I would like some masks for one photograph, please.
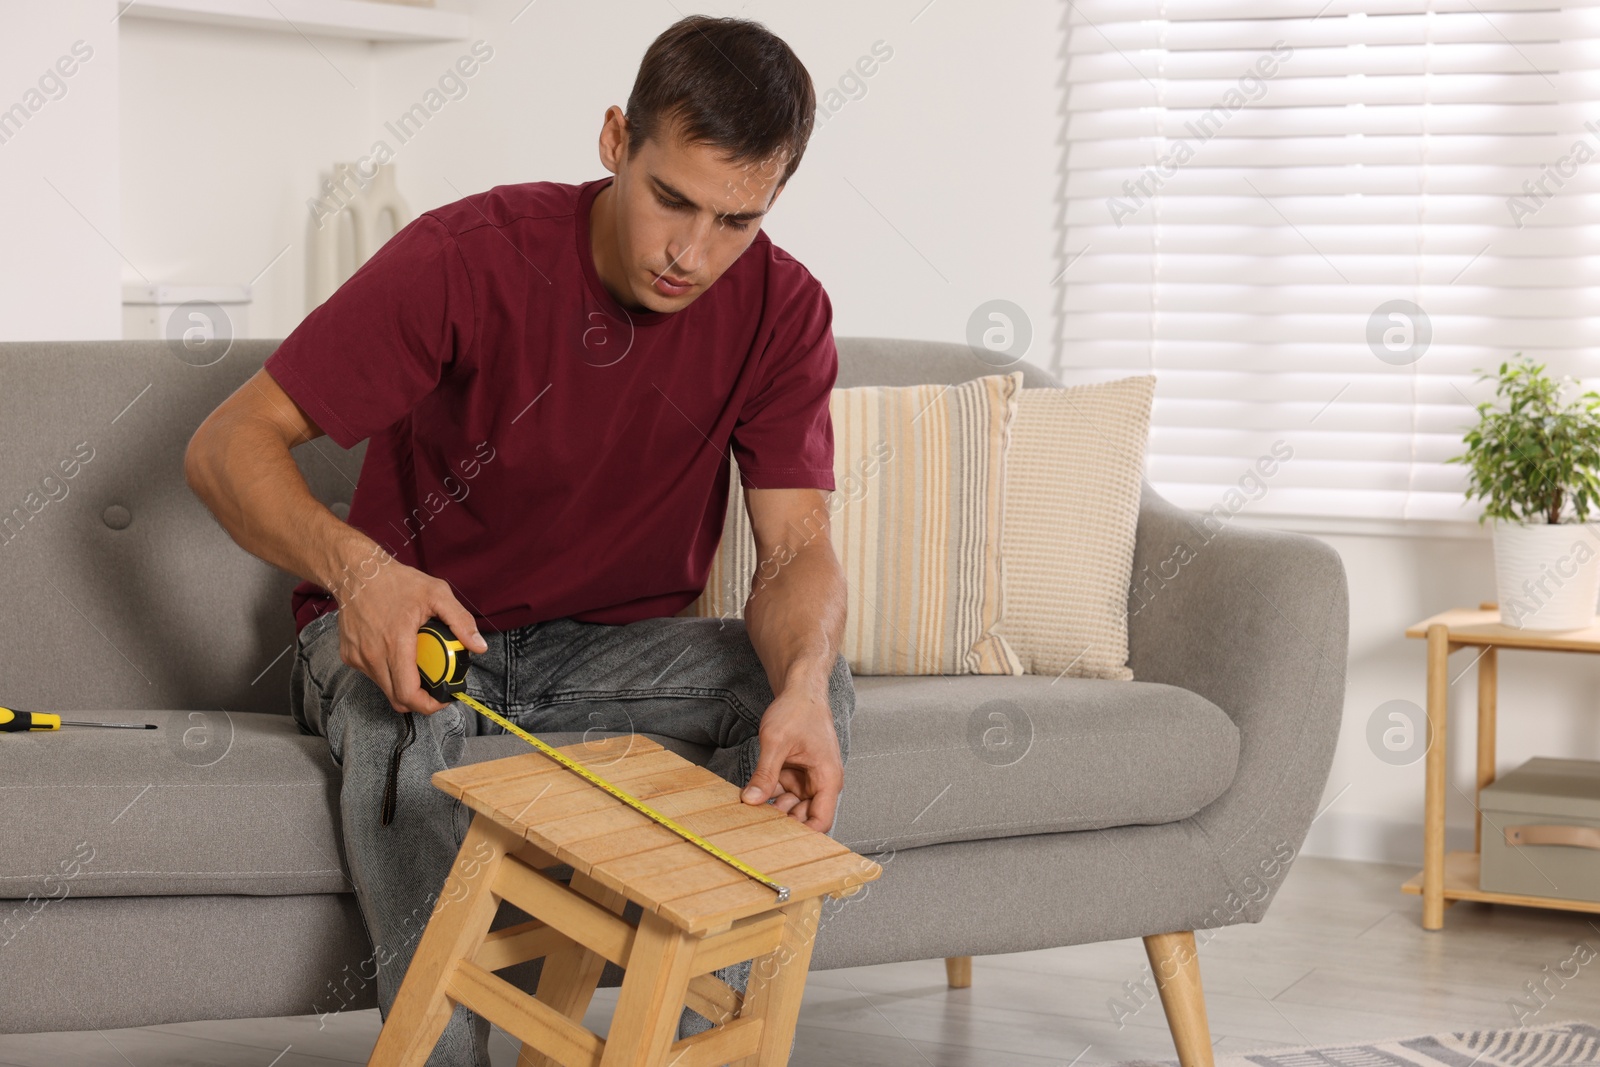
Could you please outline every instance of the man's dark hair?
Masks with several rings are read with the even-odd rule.
[[[630,131],[629,156],[633,156],[645,140],[660,136],[675,123],[687,143],[708,145],[726,151],[728,160],[741,163],[778,158],[785,162],[779,185],[787,181],[797,168],[813,127],[816,104],[811,76],[787,44],[761,24],[750,20],[693,15],[675,22],[657,37],[644,54],[625,112]]]

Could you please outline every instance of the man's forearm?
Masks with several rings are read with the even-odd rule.
[[[756,576],[755,589],[745,605],[745,622],[752,644],[765,667],[775,695],[795,686],[810,692],[826,704],[829,679],[841,646],[846,614],[846,587],[844,575],[830,542],[825,539],[805,545],[769,577]]]
[[[185,459],[185,474],[191,488],[240,547],[265,561],[330,590],[340,602],[390,558],[371,538],[342,521],[312,495],[292,457],[273,429],[255,420],[223,413],[197,431]]]

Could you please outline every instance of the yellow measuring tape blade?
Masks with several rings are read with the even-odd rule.
[[[663,827],[749,877],[775,891],[778,904],[789,900],[790,890],[757,871],[730,854],[610,783],[488,707],[463,692],[452,694],[455,698],[527,742],[547,757]]]

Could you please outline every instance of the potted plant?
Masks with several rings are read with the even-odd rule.
[[[1513,361],[1502,363],[1497,376],[1483,374],[1480,380],[1497,379],[1495,399],[1477,405],[1478,424],[1464,435],[1465,453],[1450,460],[1469,467],[1468,498],[1484,501],[1480,523],[1493,518],[1497,585],[1502,621],[1513,627],[1540,630],[1571,630],[1593,625],[1600,588],[1600,540],[1588,515],[1600,506],[1600,394],[1590,390],[1568,400],[1573,380],[1548,378],[1544,366],[1518,354]]]

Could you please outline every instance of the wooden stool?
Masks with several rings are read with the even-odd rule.
[[[567,746],[563,753],[791,890],[786,904],[764,887],[536,752],[437,772],[432,781],[476,813],[420,941],[368,1064],[424,1065],[456,1004],[464,1005],[522,1041],[518,1066],[784,1065],[789,1053],[824,896],[845,897],[881,874],[880,866],[769,805],[745,805],[738,787],[640,735]],[[607,1040],[581,1025],[607,960],[626,970]],[[534,997],[493,972],[541,956],[545,959]],[[711,1030],[674,1042],[681,1009],[686,1004],[716,1024]],[[708,972],[746,960],[754,960],[743,996]],[[489,932],[502,898],[534,917],[529,922]],[[569,886],[541,870],[563,864],[574,868]],[[637,926],[620,917],[628,900],[643,908]]]

